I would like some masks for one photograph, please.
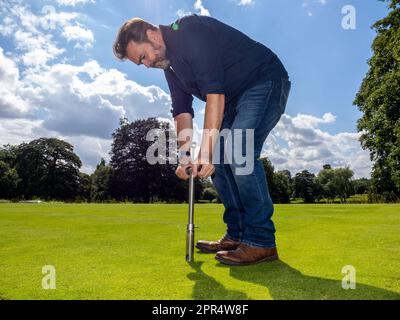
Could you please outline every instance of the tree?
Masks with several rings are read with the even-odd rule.
[[[265,173],[267,181],[269,193],[273,202],[277,202],[279,198],[279,195],[277,194],[278,190],[277,186],[275,185],[274,172],[274,167],[271,162],[267,157],[265,157],[260,159],[262,163]]]
[[[10,199],[16,196],[16,192],[19,179],[18,175],[14,167],[15,165],[15,159],[16,155],[15,151],[15,147],[10,145],[6,145],[0,148],[0,198]]]
[[[77,196],[79,188],[79,169],[82,164],[79,158],[73,151],[73,146],[66,142],[58,139],[50,138],[41,138],[28,143],[24,143],[18,146],[16,153],[16,169],[20,178],[20,182],[18,186],[18,193],[22,198],[29,199],[33,197],[38,197],[50,200],[69,200],[73,199]]]
[[[341,202],[346,202],[346,200],[353,192],[353,185],[351,179],[355,173],[348,168],[340,168],[334,169],[330,166],[325,165],[323,170],[320,171],[317,176],[316,181],[321,187],[323,197],[333,202],[338,196]]]
[[[368,193],[369,190],[371,185],[371,180],[366,178],[363,178],[359,179],[353,180],[353,186],[354,194],[364,194]]]
[[[18,175],[15,169],[14,168],[10,168],[9,164],[5,162],[0,160],[0,199],[9,199],[15,196],[16,188],[17,190],[18,180]]]
[[[400,90],[400,0],[391,0],[389,6],[391,10],[386,17],[376,22],[373,27],[378,34],[372,44],[373,56],[368,63],[370,68],[363,82],[354,102],[363,114],[358,123],[358,129],[362,134],[360,140],[363,148],[369,150],[371,159],[374,163],[372,174],[372,188],[374,192],[385,195],[387,200],[400,198]]]
[[[324,165],[322,170],[318,173],[316,180],[319,183],[321,187],[321,193],[322,197],[327,199],[329,201],[333,202],[337,196],[338,194],[337,186],[335,182],[335,172],[330,165]]]
[[[261,158],[261,159],[261,160],[265,173],[268,185],[269,195],[270,193],[271,198],[274,203],[290,203],[290,197],[292,193],[291,182],[291,174],[288,170],[276,172],[274,167],[271,162],[267,157]]]
[[[315,179],[315,175],[311,173],[306,170],[296,174],[294,180],[294,197],[298,197],[303,199],[305,203],[311,203],[315,202],[316,195],[315,192],[316,186]]]
[[[337,189],[337,193],[340,199],[341,203],[345,203],[347,198],[349,197],[351,192],[352,186],[351,180],[354,174],[354,172],[348,168],[338,168],[334,170],[334,184],[336,185]]]
[[[10,168],[14,168],[16,163],[17,146],[13,146],[9,144],[2,146],[1,148],[0,146],[0,161],[2,161],[8,164]]]
[[[205,200],[212,202],[214,200],[218,199],[218,194],[215,188],[208,187],[204,189],[202,197],[204,201]]]
[[[91,202],[92,185],[92,181],[91,176],[85,173],[79,173],[79,185],[78,194],[76,198],[77,202],[78,200],[82,201]]]
[[[289,178],[287,174],[287,172],[279,171],[275,173],[274,173],[273,177],[275,190],[274,195],[276,197],[274,201],[276,203],[290,203],[291,191],[291,187]]]
[[[91,177],[92,179],[92,184],[91,197],[93,201],[100,202],[110,200],[111,197],[110,184],[112,176],[112,168],[109,166],[107,166],[105,160],[102,158]]]
[[[154,201],[186,201],[188,197],[187,184],[178,179],[175,174],[175,166],[168,164],[150,164],[146,157],[147,151],[154,141],[146,141],[147,133],[151,130],[158,130],[165,133],[166,139],[166,150],[168,150],[171,139],[169,135],[171,131],[169,123],[159,121],[155,118],[143,119],[129,123],[127,119],[121,119],[120,126],[113,134],[113,140],[110,165],[113,170],[113,174],[111,184],[112,195],[118,200],[123,200],[128,199],[137,202],[141,202],[148,203]],[[196,197],[198,200],[202,192],[202,185],[196,178]],[[161,159],[163,155],[158,155]]]

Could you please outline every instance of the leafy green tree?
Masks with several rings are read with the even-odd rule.
[[[314,203],[316,198],[316,194],[315,190],[316,188],[315,175],[311,173],[306,170],[304,170],[301,172],[296,174],[294,178],[294,197],[298,197],[303,199],[305,203]]]
[[[207,200],[211,202],[216,199],[218,198],[218,194],[215,188],[211,188],[209,187],[204,189],[203,194],[202,196],[203,200]]]
[[[92,181],[91,176],[85,173],[79,173],[79,189],[78,195],[75,200],[85,201],[86,202],[91,202],[92,185]]]
[[[110,189],[110,184],[112,176],[112,168],[109,166],[107,166],[105,160],[102,158],[91,177],[92,179],[92,192],[91,197],[93,201],[100,202],[112,199],[111,198]]]
[[[290,203],[290,197],[292,193],[291,180],[291,176],[290,171],[287,170],[283,171],[275,172],[275,169],[270,160],[266,157],[260,159],[261,160],[265,173],[268,184],[268,187],[271,198],[274,203]]]
[[[369,61],[369,70],[363,82],[354,102],[363,114],[362,118],[358,122],[358,129],[362,134],[360,140],[363,148],[369,150],[371,159],[374,163],[372,174],[372,191],[384,195],[388,201],[400,198],[400,90],[400,0],[390,0],[389,4],[390,12],[386,17],[376,22],[373,27],[378,34],[372,44],[373,56]]]
[[[316,181],[320,184],[321,188],[321,193],[322,197],[327,199],[332,202],[334,201],[338,194],[338,191],[337,186],[335,182],[335,172],[330,165],[324,165],[323,168],[318,174],[316,178]]]
[[[371,180],[366,178],[363,178],[359,179],[353,180],[353,186],[354,194],[367,194],[370,189],[371,184]]]
[[[260,159],[262,163],[265,173],[268,185],[268,187],[269,193],[273,202],[277,202],[279,198],[279,196],[277,193],[278,189],[276,185],[275,186],[274,171],[274,167],[271,162],[267,157],[265,157]]]
[[[337,189],[337,193],[342,203],[345,203],[347,198],[349,197],[351,192],[352,186],[351,180],[354,174],[354,172],[348,168],[338,168],[334,170],[334,184],[336,185]]]
[[[66,142],[58,139],[50,138],[41,138],[28,143],[24,143],[18,146],[16,153],[16,169],[20,178],[20,182],[18,186],[18,195],[25,199],[30,199],[34,197],[38,197],[50,200],[69,200],[73,199],[77,196],[79,188],[79,170],[82,164],[79,158],[73,151],[73,146]]]
[[[10,199],[14,197],[17,187],[19,178],[17,173],[15,169],[14,168],[10,168],[9,164],[5,162],[0,160],[0,199]]]
[[[287,172],[279,171],[275,173],[274,174],[273,178],[274,180],[274,184],[275,190],[274,194],[276,198],[274,201],[276,203],[290,203],[291,191],[291,186],[289,178],[287,174]]]
[[[175,174],[176,165],[166,164],[150,164],[146,158],[147,151],[154,141],[146,141],[147,133],[151,130],[159,130],[165,133],[166,137],[166,150],[168,150],[171,139],[169,133],[171,132],[169,123],[159,121],[155,118],[143,119],[129,123],[127,119],[121,119],[120,126],[113,134],[113,140],[110,165],[113,170],[112,180],[110,184],[113,197],[118,200],[131,200],[135,202],[141,202],[148,203],[154,201],[180,202],[188,199],[187,183],[178,179]],[[196,199],[199,199],[202,193],[202,183],[196,178]]]
[[[0,161],[2,161],[8,164],[10,168],[14,168],[16,164],[17,146],[13,146],[13,145],[8,144],[1,147],[0,148]]]
[[[333,202],[338,196],[341,202],[346,202],[346,200],[353,192],[353,184],[351,180],[354,174],[353,171],[348,168],[342,168],[332,169],[332,166],[325,165],[323,170],[320,171],[317,176],[316,181],[321,186],[322,190],[322,196],[327,199]]]

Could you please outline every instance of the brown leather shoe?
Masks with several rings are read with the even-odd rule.
[[[233,250],[237,249],[240,244],[241,243],[230,239],[225,236],[223,238],[217,241],[211,241],[201,240],[197,242],[196,246],[201,252],[206,253],[217,253],[218,251],[227,250]]]
[[[221,251],[216,254],[215,258],[222,263],[233,266],[240,266],[251,265],[263,262],[271,261],[279,259],[278,258],[277,248],[263,248],[250,246],[246,244],[242,243],[236,250],[232,251]]]

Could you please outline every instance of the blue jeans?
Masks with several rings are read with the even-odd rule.
[[[226,140],[220,137],[216,147],[220,148],[219,164],[215,164],[215,172],[212,177],[212,181],[225,208],[223,219],[227,227],[226,237],[253,246],[268,248],[276,247],[275,236],[275,227],[272,218],[274,207],[269,192],[265,173],[262,163],[259,159],[261,150],[268,135],[278,122],[285,111],[287,101],[291,86],[291,82],[285,78],[277,80],[266,80],[260,81],[245,91],[241,95],[233,105],[226,106],[221,131],[227,128],[232,135],[232,145],[236,147],[237,143],[241,144],[241,152],[246,158],[246,164],[235,161],[227,161],[223,155],[226,154]],[[246,151],[246,129],[254,129],[254,148],[251,148],[251,152]],[[238,169],[248,165],[248,161],[252,162],[253,168],[252,172],[246,175],[238,174]],[[242,134],[234,134],[234,129],[242,129]]]

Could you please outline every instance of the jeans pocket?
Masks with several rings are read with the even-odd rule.
[[[279,105],[280,103],[281,114],[284,114],[285,112],[288,99],[291,89],[291,82],[287,79],[281,79],[281,89],[280,100]]]

